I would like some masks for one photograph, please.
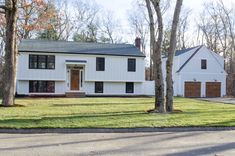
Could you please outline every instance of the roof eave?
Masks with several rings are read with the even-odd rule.
[[[29,52],[34,53],[48,53],[63,54],[73,54],[88,55],[102,55],[115,56],[119,56],[134,57],[144,57],[144,58],[147,56],[143,55],[128,55],[114,54],[109,54],[95,53],[86,53],[72,52],[54,52],[42,51],[38,51],[24,50],[18,50],[18,52],[23,53],[31,53]]]

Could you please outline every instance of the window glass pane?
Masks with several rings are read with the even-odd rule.
[[[105,58],[96,58],[96,70],[99,71],[104,71],[105,69]]]
[[[201,69],[207,69],[207,60],[201,60]]]
[[[41,69],[46,69],[46,56],[44,55],[38,55],[38,68]]]
[[[29,92],[32,93],[37,92],[37,88],[38,84],[37,81],[29,81]]]
[[[53,81],[29,81],[29,92],[32,93],[54,93],[55,91],[55,82]]]
[[[132,82],[127,82],[126,85],[126,93],[134,93],[134,83]]]
[[[81,71],[81,89],[83,86],[83,71]]]
[[[95,93],[103,93],[103,82],[95,82]]]
[[[29,68],[32,69],[37,69],[37,55],[29,55]]]
[[[128,59],[128,71],[130,71],[135,72],[136,70],[136,59]]]
[[[47,69],[55,69],[55,56],[49,56],[51,55],[47,56]]]
[[[48,81],[47,84],[47,92],[52,93],[56,92],[55,91],[55,82],[52,81]]]

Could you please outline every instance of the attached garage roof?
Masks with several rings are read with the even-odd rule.
[[[75,54],[79,54],[100,55],[106,55],[123,56],[144,57],[146,56],[137,48],[133,45],[129,44],[117,44],[97,43],[83,43],[67,41],[59,41],[39,40],[24,40],[20,43],[19,48],[19,52],[32,52],[39,53],[37,52],[44,53],[60,53]]]

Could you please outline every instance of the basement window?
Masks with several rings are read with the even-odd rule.
[[[95,82],[95,93],[103,93],[103,82]]]
[[[54,93],[55,91],[55,82],[53,81],[29,81],[29,92],[32,93]]]
[[[134,83],[132,82],[126,82],[126,93],[134,93]]]

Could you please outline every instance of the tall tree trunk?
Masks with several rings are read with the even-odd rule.
[[[155,89],[155,111],[158,112],[163,113],[165,112],[164,105],[164,86],[162,68],[162,53],[161,49],[163,37],[163,26],[162,15],[160,7],[160,1],[158,0],[151,0],[157,15],[158,25],[158,35],[157,40],[156,42],[155,31],[153,14],[150,1],[148,0],[146,0],[146,3],[148,11],[150,22],[150,38],[153,49],[153,65],[154,69]]]
[[[2,104],[5,106],[9,106],[14,105],[14,100],[16,84],[16,60],[17,54],[16,31],[17,10],[17,4],[18,0],[6,0],[5,3],[5,7],[6,7],[5,11],[6,21],[6,34],[5,53],[5,62],[3,74],[3,97]]]
[[[175,9],[174,14],[171,31],[170,45],[168,53],[168,57],[166,65],[166,76],[167,74],[166,81],[167,88],[166,95],[166,111],[168,112],[172,112],[173,110],[173,91],[173,80],[172,73],[173,61],[175,53],[176,45],[176,37],[177,29],[179,21],[179,18],[183,1],[184,0],[177,0]]]

